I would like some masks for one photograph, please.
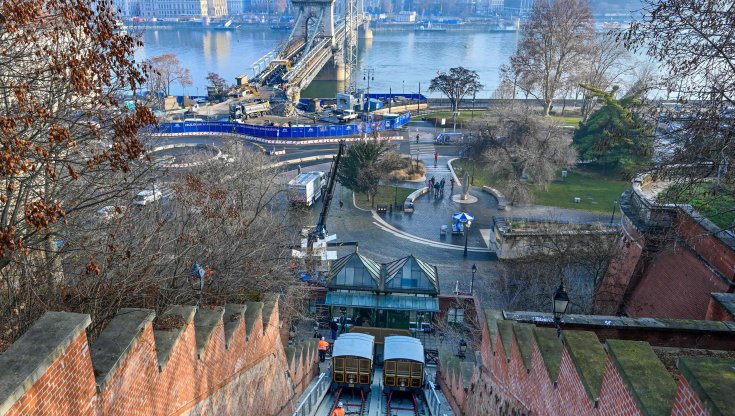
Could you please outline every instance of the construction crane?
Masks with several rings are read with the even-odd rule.
[[[336,182],[337,171],[345,148],[345,143],[342,139],[339,143],[338,151],[331,168],[326,189],[323,193],[324,196],[322,210],[320,214],[319,219],[312,233],[311,232],[308,240],[309,246],[321,239],[325,239],[327,234],[326,223],[334,192],[334,186]]]
[[[306,268],[306,273],[313,278],[313,272],[318,271],[316,262],[320,261],[325,262],[336,259],[336,252],[327,250],[328,247],[343,246],[353,245],[358,246],[356,242],[337,243],[332,241],[336,239],[336,235],[328,235],[327,227],[327,223],[330,207],[333,199],[337,173],[342,158],[345,152],[346,146],[344,141],[340,141],[337,154],[333,161],[328,178],[328,180],[323,192],[322,208],[317,223],[313,228],[309,228],[302,230],[302,236],[306,237],[301,240],[300,250],[292,250],[293,256],[304,259]]]

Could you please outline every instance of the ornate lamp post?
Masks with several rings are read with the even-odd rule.
[[[472,296],[474,293],[474,281],[477,268],[475,264],[473,264],[471,269],[472,273],[471,285],[470,290],[470,295]]]
[[[554,320],[557,330],[557,335],[560,336],[561,332],[561,320],[563,316],[566,312],[568,308],[569,303],[569,299],[568,295],[563,286],[563,281],[561,281],[559,286],[555,292],[553,298],[553,312]]]

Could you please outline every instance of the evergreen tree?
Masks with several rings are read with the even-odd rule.
[[[653,138],[654,130],[653,125],[645,120],[638,111],[643,105],[644,89],[635,89],[619,99],[617,97],[618,85],[608,92],[586,85],[582,85],[588,92],[588,97],[595,97],[603,103],[575,133],[573,141],[579,153],[581,160],[591,160],[602,169],[603,173],[616,172],[625,173],[632,173],[650,161],[653,151]]]

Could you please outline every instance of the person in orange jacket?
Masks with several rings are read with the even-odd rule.
[[[325,337],[321,337],[321,339],[318,346],[320,362],[324,362],[326,357],[326,353],[329,346],[329,342],[325,341]]]
[[[343,403],[341,402],[339,402],[334,410],[332,414],[332,416],[345,416],[345,411],[343,407]]]

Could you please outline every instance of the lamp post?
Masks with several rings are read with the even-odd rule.
[[[463,223],[465,230],[464,229],[465,235],[464,253],[463,256],[467,258],[468,246],[468,239],[469,229],[471,226],[472,221],[464,221]]]
[[[394,208],[397,208],[397,186],[394,182]]]
[[[368,82],[367,83],[367,116],[368,122],[370,122],[370,100],[369,96],[370,92],[370,81],[373,80],[374,82],[374,69],[372,68],[366,68],[362,71],[364,72],[363,80]]]
[[[459,357],[464,359],[466,357],[467,345],[466,341],[463,339],[462,338],[459,342],[458,355]]]
[[[475,275],[476,274],[477,268],[475,264],[473,264],[471,269],[472,273],[471,285],[470,290],[470,294],[471,296],[475,293],[473,292]]]
[[[614,201],[611,218],[610,221],[610,225],[613,225],[616,208],[618,204],[618,201]]]
[[[416,164],[416,170],[418,173],[419,167],[419,151],[417,148]]]
[[[561,332],[561,320],[563,316],[566,312],[568,308],[569,303],[569,299],[568,295],[563,286],[563,281],[561,281],[559,286],[555,292],[553,298],[553,312],[554,320],[557,330],[557,335],[560,336]]]
[[[473,91],[472,105],[471,116],[471,120],[475,119],[474,118],[474,112],[475,104],[476,92]]]

